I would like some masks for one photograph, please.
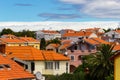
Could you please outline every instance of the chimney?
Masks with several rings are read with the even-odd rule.
[[[5,53],[5,51],[6,45],[4,44],[0,44],[0,53]]]

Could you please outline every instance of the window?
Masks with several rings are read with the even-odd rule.
[[[55,64],[55,69],[59,69],[59,61],[56,61]]]
[[[81,60],[81,55],[79,55],[78,58],[78,60]]]
[[[74,49],[77,50],[77,45],[75,45]]]
[[[70,58],[73,62],[74,60],[74,56],[72,55],[71,54]]]
[[[53,69],[53,62],[45,62],[45,69]]]

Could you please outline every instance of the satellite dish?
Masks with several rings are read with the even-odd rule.
[[[64,55],[67,56],[68,54],[68,52],[65,52]]]
[[[39,72],[36,72],[36,76],[35,74],[37,80],[41,80],[42,79],[42,75],[41,72],[37,71]]]

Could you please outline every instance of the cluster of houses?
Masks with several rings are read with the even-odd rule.
[[[120,30],[116,30],[110,31],[105,33],[103,29],[99,28],[91,28],[87,29],[81,29],[80,31],[76,31],[69,29],[65,29],[60,31],[46,30],[41,30],[36,32],[36,39],[33,39],[35,38],[24,36],[26,37],[19,37],[10,34],[2,35],[0,39],[0,60],[1,58],[0,65],[0,75],[0,79],[4,80],[9,79],[22,79],[22,80],[39,78],[42,75],[59,75],[65,73],[71,73],[80,65],[81,65],[83,60],[82,57],[86,55],[93,54],[97,52],[97,47],[102,44],[116,44],[116,47],[115,45],[114,50],[120,50],[120,44],[119,46],[120,40]],[[40,40],[43,38],[47,41],[58,38],[61,42],[61,44],[54,44],[52,43],[46,46],[46,50],[40,50]],[[120,65],[120,53],[118,53],[112,58],[114,58],[115,64],[115,76],[116,76],[115,80],[120,80],[118,72],[120,71],[119,67]],[[39,72],[40,72],[40,74],[36,74]],[[13,76],[8,76],[8,75],[12,75]]]

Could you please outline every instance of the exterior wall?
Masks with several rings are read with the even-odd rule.
[[[45,69],[45,61],[34,61],[35,63],[35,69],[34,74],[38,71],[39,71],[43,74],[50,75],[55,75],[59,74],[57,75],[64,73],[66,73],[66,63],[68,62],[68,74],[69,72],[69,62],[68,61],[60,61],[60,64],[58,65],[60,65],[58,70],[55,70],[54,65],[54,63],[53,64],[53,69]],[[55,62],[56,61],[52,61],[54,62]]]
[[[52,50],[56,52],[56,48],[52,46],[48,45],[46,48],[46,50]]]
[[[69,37],[71,36],[67,37],[62,37],[62,40],[71,40],[75,41],[80,40],[78,38],[80,37],[78,36]]]
[[[26,44],[24,43],[8,43],[5,45],[10,46],[26,46]]]
[[[104,30],[100,28],[98,31],[99,32],[104,33]]]
[[[8,43],[5,45],[10,46],[31,46],[35,48],[40,49],[40,43]]]
[[[39,40],[42,38],[44,38],[44,33],[40,31],[37,31],[36,34],[36,39]]]
[[[33,46],[35,48],[40,49],[40,43],[28,43],[28,46]]]
[[[36,39],[39,40],[43,38],[45,38],[45,40],[49,40],[57,38],[61,38],[61,34],[57,33],[58,34],[48,33],[44,33],[40,31],[36,32]]]
[[[114,31],[112,31],[105,33],[104,37],[105,36],[109,36],[111,39],[113,34],[115,35],[115,38],[120,38],[120,34]]]
[[[35,67],[34,74],[38,71],[42,72],[40,73],[43,74],[43,72],[44,68],[45,70],[45,65],[44,61],[34,61],[35,63]]]
[[[114,61],[114,80],[120,80],[120,55],[116,57]]]
[[[67,61],[60,61],[60,69],[58,70],[54,70],[54,75],[59,74],[65,73],[69,73],[70,72],[69,69],[70,71],[69,62]],[[66,63],[68,63],[68,72],[66,72]]]
[[[90,38],[97,38],[98,36],[96,34],[92,33],[89,37]]]

